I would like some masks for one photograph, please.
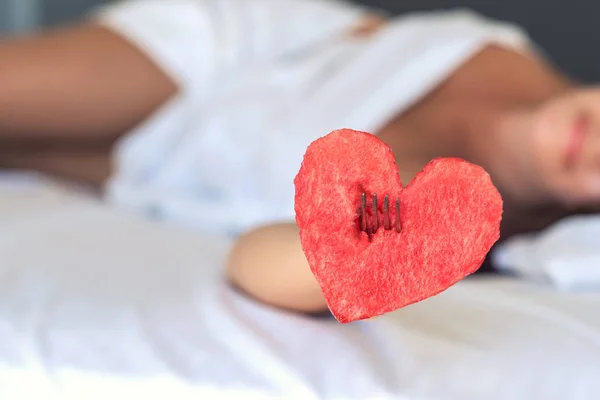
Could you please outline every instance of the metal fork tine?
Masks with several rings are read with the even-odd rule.
[[[396,232],[400,232],[402,228],[400,218],[400,201],[398,198],[396,201],[396,209],[395,222],[395,226]]]
[[[389,198],[387,194],[384,198],[383,214],[384,220],[384,229],[388,230],[392,228],[390,227],[389,212]]]
[[[367,228],[366,206],[366,193],[363,192],[361,196],[361,231],[362,231],[366,232]]]
[[[378,230],[379,226],[378,209],[377,196],[375,193],[373,196],[373,209],[372,207],[373,219],[374,223],[373,224],[373,233],[374,233]]]

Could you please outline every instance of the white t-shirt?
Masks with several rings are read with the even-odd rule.
[[[108,187],[109,198],[113,203],[144,214],[214,232],[237,233],[262,223],[294,219],[294,177],[298,171],[306,147],[315,139],[335,129],[346,128],[375,132],[390,119],[421,98],[482,47],[492,42],[513,47],[528,46],[528,37],[517,27],[490,20],[464,10],[405,15],[395,19],[371,37],[351,38],[348,32],[366,12],[365,8],[333,0],[132,0],[114,4],[98,11],[95,17],[135,43],[182,87],[180,94],[125,137],[118,145],[115,156],[115,173]]]

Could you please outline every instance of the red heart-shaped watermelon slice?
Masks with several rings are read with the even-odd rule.
[[[479,268],[493,245],[499,238],[502,213],[502,198],[484,169],[458,158],[439,158],[432,161],[403,189],[393,152],[387,145],[375,136],[368,133],[345,129],[335,131],[313,142],[307,149],[299,172],[295,179],[295,208],[302,246],[310,267],[322,290],[331,311],[339,322],[345,323],[381,315],[440,293]],[[375,194],[378,199],[389,198],[388,225],[395,221],[395,203],[399,200],[399,231],[381,225],[375,233],[364,232],[361,218],[362,193],[366,193],[368,216],[372,218],[372,199]],[[378,220],[383,221],[383,201],[378,200]]]

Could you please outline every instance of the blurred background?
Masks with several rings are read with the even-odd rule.
[[[562,69],[573,77],[587,82],[600,81],[600,53],[596,52],[596,45],[600,30],[597,20],[600,13],[600,2],[593,0],[572,0],[568,2],[564,0],[361,0],[355,2],[377,7],[395,14],[418,10],[427,10],[457,7],[468,7],[486,15],[504,20],[514,21],[525,27],[533,38]],[[88,10],[95,5],[107,2],[107,0],[0,0],[0,33],[12,33],[34,29],[41,26],[49,26],[78,19]]]

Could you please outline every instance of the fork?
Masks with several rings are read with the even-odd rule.
[[[367,233],[369,236],[377,232],[380,226],[377,194],[373,194],[372,205],[372,214],[370,219],[367,213],[367,196],[365,192],[361,193],[360,218],[360,230]],[[385,194],[384,198],[382,215],[383,217],[383,229],[388,230],[392,230],[393,227],[396,232],[400,233],[402,229],[400,218],[400,200],[396,198],[395,205],[395,220],[392,228],[389,206],[389,196]]]

